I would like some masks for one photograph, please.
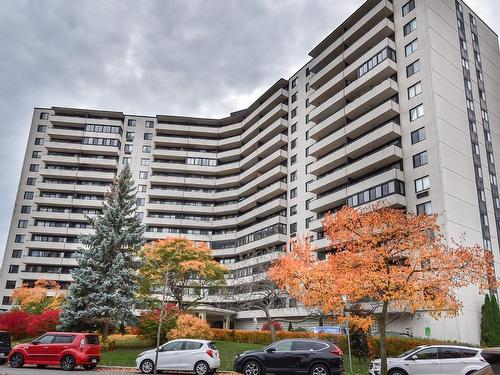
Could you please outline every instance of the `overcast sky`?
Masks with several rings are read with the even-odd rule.
[[[72,106],[122,111],[129,114],[168,114],[212,116],[225,116],[248,105],[281,77],[288,78],[308,61],[307,53],[364,1],[362,0],[164,0],[159,1],[95,0],[0,0],[0,96],[1,128],[0,147],[0,255],[3,251],[10,223],[33,107],[54,106]],[[500,0],[468,0],[468,4],[498,33],[500,29]]]

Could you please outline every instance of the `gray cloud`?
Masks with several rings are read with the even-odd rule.
[[[288,78],[306,62],[308,51],[359,6],[364,0],[354,0],[343,2],[328,0],[107,0],[47,0],[43,1],[3,0],[0,4],[0,43],[2,54],[0,61],[0,103],[2,134],[0,141],[0,172],[3,177],[0,182],[0,253],[4,246],[14,202],[33,107],[54,105],[111,109],[133,114],[183,114],[209,116],[224,116],[251,103],[269,86],[281,77]],[[500,22],[493,17],[500,12],[500,4],[494,0],[469,0],[470,4],[485,21],[498,28]]]

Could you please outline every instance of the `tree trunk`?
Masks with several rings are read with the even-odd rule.
[[[387,363],[387,359],[386,336],[386,330],[388,310],[388,302],[384,300],[382,308],[382,312],[379,321],[380,337],[379,341],[380,347],[381,369],[381,375],[387,375],[388,366]]]
[[[109,323],[110,322],[106,321],[103,323],[102,332],[102,338],[103,342],[107,342],[108,338],[109,330]]]
[[[166,301],[167,297],[168,279],[168,273],[165,273],[165,279],[164,286],[160,308],[160,312],[157,332],[156,343],[155,359],[154,364],[154,375],[158,374],[157,373],[157,367],[159,351],[162,323],[164,318],[164,314],[166,314]]]
[[[270,315],[269,311],[266,310],[265,312],[271,335],[271,341],[274,342],[276,341],[276,332],[275,328],[273,324],[273,321]]]

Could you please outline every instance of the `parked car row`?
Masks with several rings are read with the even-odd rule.
[[[344,371],[342,351],[332,342],[313,339],[288,339],[276,342],[259,350],[247,351],[236,355],[234,359],[234,371],[248,375],[280,374],[341,375]],[[11,367],[18,368],[28,365],[34,365],[38,367],[59,366],[64,370],[74,370],[78,365],[88,370],[94,369],[101,359],[99,337],[93,333],[48,332],[29,343],[16,345],[11,351],[11,340],[8,333],[0,331],[0,363],[10,362]],[[453,345],[425,345],[409,350],[396,357],[387,359],[389,375],[500,375],[500,348],[491,350]],[[156,361],[158,370],[190,372],[199,375],[213,375],[220,366],[219,352],[215,343],[207,340],[181,339],[168,342],[160,346],[158,353],[153,349],[140,353],[136,360],[136,368],[146,375],[154,372]],[[380,375],[381,371],[380,358],[371,362],[368,375]]]

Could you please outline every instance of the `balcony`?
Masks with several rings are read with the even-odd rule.
[[[319,178],[310,184],[310,191],[319,194],[346,183],[351,179],[355,179],[381,168],[385,165],[389,165],[402,159],[402,149],[394,145],[389,146],[384,148],[355,161],[348,165],[339,168]]]
[[[346,163],[351,159],[356,159],[372,150],[397,139],[401,136],[401,127],[392,121],[370,132],[355,140],[351,141],[346,145],[327,155],[320,159],[311,166],[309,173],[313,174],[317,176],[325,173]]]
[[[404,181],[404,173],[401,171],[396,169],[392,169],[370,177],[337,190],[320,198],[313,200],[310,205],[310,210],[316,212],[323,212],[345,204],[347,197],[357,193],[382,184],[388,181],[397,180]],[[311,225],[311,230],[322,229],[322,226],[318,228],[315,220]]]
[[[55,115],[51,115],[49,119],[52,124],[60,126],[81,126],[87,124],[94,124],[105,125],[118,126],[123,127],[123,122],[117,119],[101,118],[76,117],[71,116]]]

